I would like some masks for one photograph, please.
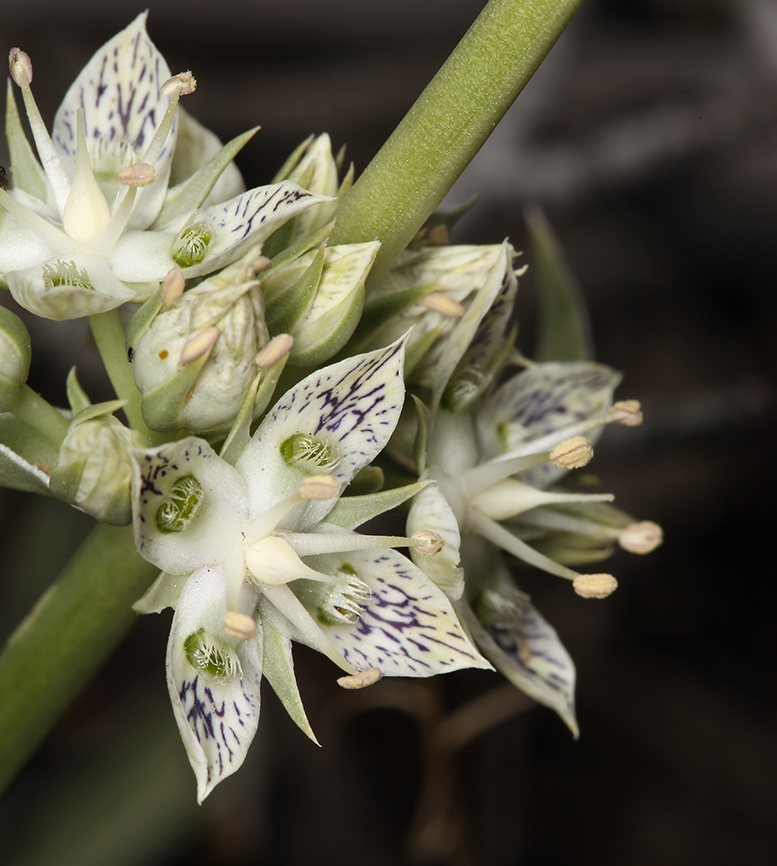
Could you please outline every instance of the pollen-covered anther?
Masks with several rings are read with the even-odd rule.
[[[629,552],[643,555],[653,551],[663,543],[663,530],[659,525],[651,521],[642,521],[629,525],[621,534],[618,540],[620,547]]]
[[[126,167],[121,170],[118,175],[119,181],[126,186],[135,187],[143,187],[152,183],[155,178],[155,170],[153,166],[147,163],[137,163]]]
[[[174,305],[184,292],[185,286],[185,280],[182,269],[175,265],[167,274],[162,285],[160,302],[165,306],[170,306]]]
[[[421,305],[432,311],[437,312],[448,318],[461,318],[465,312],[465,308],[457,301],[444,294],[436,292],[431,292],[420,301]]]
[[[339,483],[332,475],[314,475],[307,478],[302,484],[299,491],[301,497],[306,500],[326,501],[331,499],[338,494],[340,487]]]
[[[218,328],[211,326],[200,332],[186,342],[183,346],[179,360],[179,364],[184,365],[196,360],[200,358],[212,349],[219,337],[221,333]]]
[[[253,274],[257,275],[271,269],[272,265],[272,261],[267,256],[259,255],[254,261],[252,265]]]
[[[15,83],[20,87],[28,87],[31,83],[33,76],[33,70],[31,60],[27,53],[18,48],[12,48],[9,54],[9,67],[11,76]]]
[[[230,610],[225,615],[223,621],[225,632],[229,635],[243,641],[253,638],[257,632],[257,628],[255,620],[249,615]]]
[[[608,414],[614,422],[622,425],[631,427],[641,425],[643,421],[643,415],[640,402],[636,400],[617,401],[611,407]]]
[[[258,366],[263,369],[268,368],[289,354],[294,343],[294,338],[289,334],[279,334],[272,338],[256,355],[255,361]]]
[[[411,538],[415,543],[414,548],[419,555],[426,556],[433,556],[442,550],[444,543],[442,537],[436,532],[429,530],[420,530],[412,534]]]
[[[338,678],[337,683],[344,689],[352,690],[363,689],[376,683],[383,677],[381,672],[378,668],[370,667],[354,675],[345,676]]]
[[[576,469],[586,466],[593,457],[593,449],[587,439],[582,436],[575,436],[561,442],[550,452],[549,459],[557,468],[568,469]]]
[[[194,92],[197,86],[197,82],[191,71],[186,71],[173,76],[164,82],[160,88],[160,93],[164,96],[172,96],[177,90],[181,96],[185,96]]]
[[[608,574],[583,574],[574,578],[573,583],[573,589],[580,596],[584,598],[591,598],[602,599],[607,597],[613,593],[618,585],[616,578]]]

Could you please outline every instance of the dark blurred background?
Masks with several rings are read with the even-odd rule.
[[[267,688],[259,733],[243,771],[220,786],[201,809],[167,701],[163,659],[170,614],[144,618],[92,686],[80,697],[33,763],[0,804],[0,842],[8,866],[201,866],[205,864],[452,864],[724,866],[773,863],[777,831],[777,683],[771,582],[774,389],[776,327],[773,254],[777,225],[777,6],[774,0],[589,0],[451,196],[459,202],[477,190],[480,200],[455,229],[453,242],[499,242],[507,235],[528,254],[522,209],[532,203],[545,208],[590,304],[598,359],[626,372],[619,397],[641,399],[647,417],[642,428],[607,431],[592,466],[625,510],[664,525],[666,545],[645,558],[618,553],[608,566],[621,586],[605,603],[579,600],[564,581],[531,572],[520,578],[577,661],[580,738],[576,743],[555,715],[523,698],[495,674],[468,671],[427,682],[386,680],[361,694],[340,691],[330,662],[301,648],[296,654],[302,695],[323,749],[307,742]],[[289,151],[311,132],[328,131],[362,170],[484,5],[478,0],[303,0],[152,3],[148,30],[174,71],[192,68],[200,85],[185,107],[224,140],[259,122],[263,128],[237,160],[250,186],[269,181]],[[34,92],[49,123],[67,86],[96,49],[143,9],[138,3],[28,0],[1,9],[0,44],[28,50],[35,66]],[[6,493],[1,501],[0,638],[8,634],[74,550],[90,521],[57,503]],[[45,323],[34,331],[33,385],[61,404],[65,372],[74,363],[95,400],[101,390],[84,330]],[[521,280],[521,348],[531,353],[532,270]]]

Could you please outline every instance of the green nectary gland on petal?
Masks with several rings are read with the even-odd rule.
[[[194,223],[183,230],[173,244],[170,257],[182,268],[190,267],[201,262],[205,257],[207,249],[213,238],[212,228],[207,223]]]
[[[287,464],[291,466],[313,474],[328,474],[334,471],[340,463],[339,453],[335,444],[317,438],[307,434],[299,433],[286,439],[280,446],[280,453]]]
[[[177,479],[172,486],[167,500],[158,509],[156,515],[156,524],[159,531],[163,533],[173,533],[183,531],[192,520],[203,498],[202,486],[193,475],[189,474]]]
[[[224,684],[238,677],[242,678],[242,670],[239,660],[231,653],[213,644],[209,644],[205,636],[204,627],[189,635],[184,641],[183,647],[188,661],[196,669],[205,672],[211,677]]]
[[[86,290],[93,290],[86,272],[82,269],[78,269],[74,262],[57,262],[56,265],[44,264],[42,273],[44,288],[48,290],[61,287],[78,288]]]

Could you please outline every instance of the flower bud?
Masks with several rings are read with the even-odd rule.
[[[29,334],[26,327],[20,318],[5,307],[0,306],[0,411],[11,411],[18,401],[21,391],[27,380],[31,357],[31,347]]]
[[[100,521],[114,525],[126,525],[132,522],[132,505],[130,491],[132,464],[129,454],[131,449],[143,446],[143,437],[136,431],[130,430],[109,414],[121,406],[121,400],[85,409],[74,418],[60,449],[58,462],[52,471],[50,489],[54,495],[90,514]]]
[[[254,256],[249,255],[186,291],[170,305],[161,305],[155,316],[132,333],[129,341],[133,375],[141,393],[144,419],[151,429],[168,431],[185,428],[197,433],[221,432],[227,430],[241,407],[246,394],[258,371],[254,359],[258,351],[267,343],[269,336],[265,322],[262,294],[252,269]]]

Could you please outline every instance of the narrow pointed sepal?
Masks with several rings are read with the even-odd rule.
[[[198,798],[200,804],[219,782],[236,771],[242,764],[257,729],[260,709],[260,685],[262,669],[262,633],[244,642],[228,636],[223,631],[223,617],[225,612],[223,576],[217,570],[201,569],[190,577],[178,602],[168,643],[167,662],[168,687],[178,727],[191,764],[197,778]]]

